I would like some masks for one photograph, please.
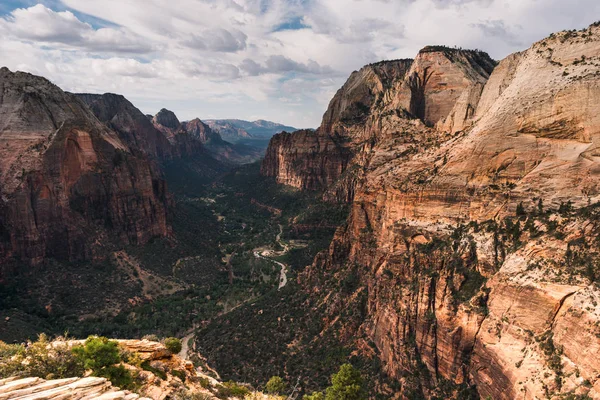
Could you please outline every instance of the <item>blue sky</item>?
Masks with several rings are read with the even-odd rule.
[[[23,70],[45,76],[66,90],[77,92],[114,92],[123,94],[144,112],[153,114],[163,107],[171,109],[182,119],[215,118],[266,119],[301,127],[317,127],[329,101],[351,72],[366,64],[384,59],[413,58],[424,45],[441,44],[486,50],[497,60],[525,48],[554,31],[586,27],[600,17],[600,2],[596,0],[236,0],[177,0],[176,4],[171,0],[1,0],[0,5],[0,60],[12,70]]]

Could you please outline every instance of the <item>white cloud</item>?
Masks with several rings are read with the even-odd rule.
[[[139,37],[135,35],[125,28],[107,28],[93,29],[91,25],[80,21],[71,11],[56,12],[40,4],[25,9],[16,9],[8,16],[0,20],[0,28],[5,36],[10,36],[22,40],[29,40],[47,44],[54,44],[67,49],[79,49],[91,51],[121,53],[119,52],[136,53],[147,53],[153,49]]]
[[[329,100],[350,73],[365,64],[383,59],[414,57],[418,50],[428,44],[442,44],[487,50],[496,59],[525,48],[554,31],[585,27],[600,15],[600,3],[596,0],[342,0],[179,0],[175,3],[171,0],[55,0],[30,7],[33,0],[22,0],[21,6],[0,19],[0,58],[12,69],[20,69],[45,76],[69,91],[103,92],[110,91],[124,94],[145,112],[152,113],[163,107],[173,109],[181,119],[214,117],[263,118],[303,127],[317,126]],[[106,21],[97,25],[92,21]]]

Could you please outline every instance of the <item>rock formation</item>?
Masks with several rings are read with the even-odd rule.
[[[156,400],[186,398],[201,398],[205,399],[234,398],[227,393],[217,374],[208,367],[195,367],[193,363],[169,352],[162,343],[145,340],[117,340],[120,350],[135,358],[138,362],[121,364],[136,378],[136,393],[115,387],[105,378],[89,376],[83,377],[71,377],[64,379],[43,379],[36,377],[11,377],[0,380],[0,400],[20,399],[37,400],[58,399],[141,400]],[[84,340],[73,340],[69,341],[57,340],[50,344],[54,348],[65,346],[71,347],[83,344]],[[260,393],[253,393],[254,398],[273,399]]]
[[[474,385],[481,398],[506,399],[582,395],[600,399],[600,365],[594,356],[600,347],[600,319],[596,238],[600,237],[595,204],[600,200],[597,147],[600,138],[600,25],[583,30],[557,33],[502,61],[497,65],[483,53],[436,47],[425,48],[413,61],[397,61],[368,66],[354,73],[332,101],[319,130],[311,137],[304,132],[275,136],[269,147],[261,172],[298,188],[323,190],[327,199],[353,202],[347,226],[339,229],[327,254],[321,254],[299,280],[308,290],[328,293],[328,320],[342,319],[350,301],[365,296],[365,314],[358,320],[347,317],[344,339],[367,357],[378,358],[385,373],[401,382],[401,390],[381,389],[388,394],[445,397]],[[351,295],[330,288],[354,270],[361,282]]]
[[[193,146],[200,144],[216,159],[222,162],[237,164],[256,161],[261,155],[260,151],[251,147],[234,145],[223,140],[220,135],[205,124],[198,118],[185,122],[180,122],[172,111],[163,109],[154,116],[152,121],[155,127],[165,135],[171,142],[176,143],[183,153],[199,153]]]
[[[115,132],[100,122],[83,102],[75,96],[64,92],[43,78],[2,68],[0,72],[0,193],[0,264],[8,265],[9,258],[35,264],[48,257],[66,260],[93,259],[98,242],[94,240],[107,232],[122,243],[143,243],[155,236],[164,236],[167,232],[166,214],[167,194],[165,184],[156,168],[137,147],[130,146]],[[144,146],[152,148],[151,139]]]

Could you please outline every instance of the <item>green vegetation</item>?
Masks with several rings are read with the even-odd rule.
[[[134,378],[129,370],[122,365],[116,365],[123,361],[119,347],[117,342],[110,340],[105,337],[89,337],[82,346],[73,347],[72,351],[83,363],[85,369],[91,370],[94,376],[103,377],[108,379],[116,386],[127,389],[133,388],[134,382]]]
[[[303,396],[303,400],[363,400],[367,398],[367,394],[365,388],[364,380],[361,375],[359,370],[354,367],[350,364],[342,364],[337,373],[333,374],[331,378],[331,385],[326,388],[325,392],[315,392]]]
[[[172,353],[174,354],[178,354],[182,349],[182,343],[180,339],[172,337],[168,337],[164,339],[164,344],[167,349],[168,350]]]
[[[38,377],[46,379],[58,379],[76,376],[82,376],[85,371],[84,361],[65,346],[50,347],[47,335],[41,334],[36,342],[26,346],[22,345],[11,345],[0,341],[0,378],[6,378],[11,376],[32,377]]]
[[[337,373],[333,375],[331,379],[332,385],[326,389],[325,400],[362,400],[367,398],[364,386],[364,382],[359,371],[350,364],[343,364]]]
[[[234,397],[242,399],[251,393],[250,389],[237,383],[233,381],[225,382],[217,388],[217,397],[224,399],[231,397]]]
[[[272,394],[284,394],[287,388],[286,384],[281,377],[277,376],[272,376],[269,380],[266,385],[265,390],[267,393]]]
[[[133,389],[135,385],[134,376],[121,364],[124,360],[117,342],[109,340],[104,337],[90,337],[81,345],[70,347],[67,342],[61,341],[51,344],[46,335],[41,334],[36,342],[25,345],[10,345],[0,341],[0,378],[6,378],[11,376],[32,377],[38,377],[46,379],[58,379],[81,376],[85,374],[86,370],[91,372],[93,376],[104,377],[111,381],[116,386],[127,389]]]

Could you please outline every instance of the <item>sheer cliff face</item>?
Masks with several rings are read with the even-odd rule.
[[[422,138],[405,135],[416,125],[432,126],[437,124],[445,128],[439,131],[452,133],[462,130],[472,120],[475,107],[485,83],[495,64],[485,53],[444,48],[426,48],[413,60],[387,61],[367,66],[352,75],[331,101],[320,128],[307,140],[307,132],[299,132],[285,139],[276,136],[271,142],[262,169],[264,175],[275,177],[278,182],[296,187],[315,190],[330,189],[325,197],[334,200],[346,201],[352,198],[356,184],[362,179],[361,170],[367,161],[364,156],[369,153],[375,145],[385,139],[402,137],[405,143]],[[324,153],[319,152],[320,147],[327,149]],[[319,176],[320,171],[326,171],[324,176]]]
[[[372,137],[368,145],[353,147],[349,170],[355,165],[363,176],[354,187],[352,210],[347,226],[339,230],[327,254],[321,254],[299,280],[316,293],[345,279],[354,270],[361,283],[352,295],[335,290],[327,296],[331,321],[348,318],[345,340],[368,357],[379,358],[386,373],[402,382],[401,392],[438,396],[447,382],[476,386],[481,398],[512,399],[578,394],[600,399],[600,364],[595,355],[600,348],[600,329],[598,245],[597,203],[600,199],[598,145],[600,129],[600,26],[581,31],[559,33],[501,61],[488,76],[492,64],[469,59],[466,52],[422,51],[402,80],[392,85],[381,105],[377,124],[366,137]],[[365,312],[358,322],[344,315],[343,303],[358,296],[365,296]],[[288,168],[280,165],[266,172],[284,183],[281,172]],[[285,153],[276,141],[278,160],[265,159],[265,164],[282,163]],[[343,178],[325,187],[327,193],[342,182]],[[300,176],[291,183],[303,188]]]
[[[69,260],[91,259],[103,244],[95,239],[107,235],[124,243],[142,243],[154,236],[166,235],[166,187],[157,170],[138,151],[136,156],[117,133],[100,123],[85,104],[75,96],[64,92],[43,78],[23,73],[13,73],[4,67],[0,72],[0,262],[11,258],[35,264],[47,257]]]
[[[87,104],[98,119],[117,132],[122,141],[142,150],[147,154],[160,159],[169,159],[177,155],[177,150],[170,144],[165,135],[155,128],[153,124],[145,115],[123,96],[109,93],[101,95],[91,94],[77,94],[77,96]]]

